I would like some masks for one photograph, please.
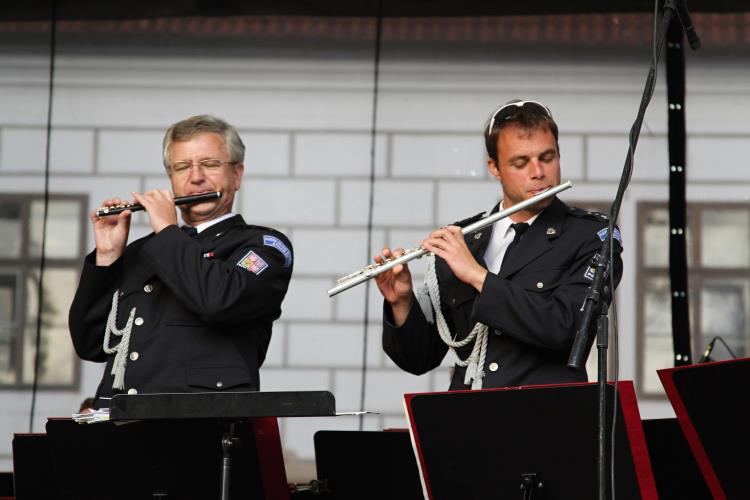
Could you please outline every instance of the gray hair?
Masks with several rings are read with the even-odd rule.
[[[230,162],[236,163],[240,163],[244,162],[245,147],[235,127],[223,120],[210,115],[196,115],[176,123],[169,127],[165,134],[163,142],[163,161],[165,168],[169,171],[171,162],[170,151],[172,144],[177,141],[184,141],[189,140],[201,133],[216,133],[223,137],[226,149],[230,157]]]

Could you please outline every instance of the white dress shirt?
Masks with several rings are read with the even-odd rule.
[[[514,239],[515,233],[511,226],[515,222],[509,217],[505,217],[495,222],[492,227],[492,233],[490,242],[485,252],[484,257],[485,262],[489,271],[495,274],[499,273],[504,256],[508,247]],[[538,213],[525,222],[530,225],[536,220],[539,215]],[[506,209],[501,201],[500,210]]]

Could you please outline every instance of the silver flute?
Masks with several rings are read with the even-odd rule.
[[[328,296],[332,297],[372,278],[397,266],[422,257],[430,252],[420,246],[406,250],[401,256],[385,260],[381,263],[369,265],[353,273],[338,279],[336,285],[328,291]],[[513,214],[572,187],[572,183],[569,181],[553,187],[533,197],[477,221],[462,228],[462,234],[466,235],[486,227],[501,219]]]

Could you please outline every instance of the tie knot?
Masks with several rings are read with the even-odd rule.
[[[188,236],[193,237],[195,237],[198,233],[197,229],[195,227],[187,225],[181,226],[181,230],[185,232]]]
[[[530,227],[531,226],[527,223],[523,222],[519,223],[515,223],[511,225],[515,232],[514,240],[519,240],[522,236]]]

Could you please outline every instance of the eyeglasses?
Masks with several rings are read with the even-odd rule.
[[[488,124],[487,137],[491,136],[495,124],[499,123],[506,120],[514,118],[517,116],[521,109],[528,105],[531,110],[542,113],[551,119],[552,117],[551,111],[544,105],[536,101],[527,100],[529,101],[517,101],[506,104],[497,109],[491,118]]]
[[[215,172],[225,164],[236,165],[238,162],[228,162],[217,159],[205,159],[197,162],[187,161],[177,161],[172,164],[171,169],[174,174],[185,174],[189,172],[194,165],[198,165],[204,172]]]

